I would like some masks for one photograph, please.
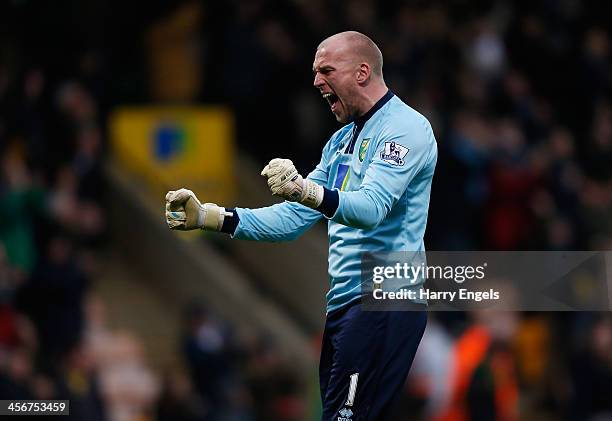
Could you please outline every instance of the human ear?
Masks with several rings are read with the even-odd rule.
[[[358,68],[356,78],[358,83],[365,83],[369,78],[371,74],[371,70],[369,65],[366,63],[361,63]]]

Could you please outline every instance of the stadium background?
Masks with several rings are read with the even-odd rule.
[[[214,198],[223,204],[255,206],[271,202],[258,169],[273,156],[291,157],[303,173],[317,163],[320,150],[337,125],[312,85],[311,64],[318,41],[339,30],[356,29],[372,36],[385,54],[385,79],[394,92],[429,118],[436,132],[440,154],[432,194],[426,244],[432,250],[608,250],[612,244],[612,128],[610,33],[605,2],[551,1],[476,1],[422,2],[326,1],[132,2],[111,0],[71,1],[8,0],[0,6],[0,398],[69,398],[75,420],[308,420],[317,418],[316,361],[323,317],[326,239],[321,225],[294,244],[272,245],[233,242],[220,236],[169,234],[163,223],[163,190],[189,180],[202,200]],[[495,419],[591,420],[612,418],[612,320],[608,313],[564,313],[433,314],[395,419]],[[121,111],[145,114],[141,128],[117,129]],[[197,126],[199,112],[206,114],[219,135]],[[184,161],[202,159],[201,175]]]

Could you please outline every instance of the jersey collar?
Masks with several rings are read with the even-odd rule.
[[[355,125],[362,127],[373,115],[375,113],[387,103],[394,95],[391,90],[387,90],[387,93],[379,100],[375,104],[370,110],[363,115],[359,117],[355,120]]]
[[[353,154],[356,140],[365,124],[373,115],[389,101],[394,95],[392,91],[388,90],[386,94],[378,101],[375,104],[369,111],[355,120],[352,133],[351,138],[349,142],[344,151],[345,154]]]

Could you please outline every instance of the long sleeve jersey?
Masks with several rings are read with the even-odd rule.
[[[328,216],[319,211],[294,202],[285,202],[258,209],[236,208],[239,219],[233,238],[276,242],[294,240],[319,220],[327,219],[329,244],[328,269],[330,288],[327,294],[327,311],[331,312],[361,297],[361,252],[425,251],[424,236],[427,219],[431,186],[437,159],[437,145],[431,126],[426,118],[400,100],[389,91],[368,113],[343,127],[333,134],[323,149],[321,160],[307,178],[338,194],[338,203],[334,213]]]

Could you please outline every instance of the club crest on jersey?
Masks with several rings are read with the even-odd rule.
[[[364,160],[371,138],[366,138],[362,140],[359,150],[359,161],[362,162]]]
[[[384,150],[381,154],[381,159],[393,165],[402,166],[405,164],[404,158],[410,149],[403,146],[394,142],[385,142]]]
[[[337,421],[351,421],[351,417],[353,416],[353,413],[351,409],[347,408],[343,408],[343,409],[339,411],[339,415],[340,415],[337,419]]]

